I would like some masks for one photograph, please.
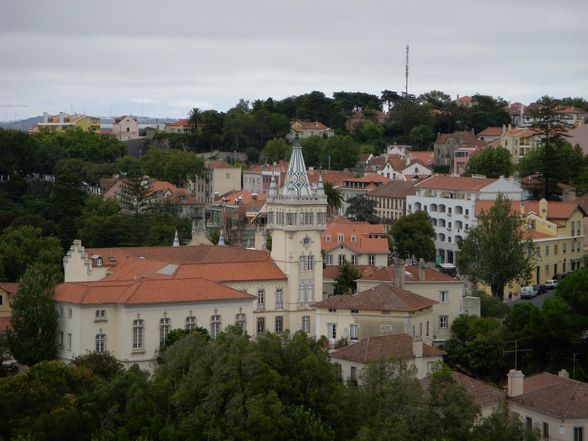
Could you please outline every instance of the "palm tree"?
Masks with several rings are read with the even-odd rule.
[[[199,127],[202,120],[202,113],[199,108],[193,108],[189,113],[188,117],[188,121],[192,127],[193,132],[197,134]]]
[[[328,209],[328,213],[330,217],[336,214],[343,204],[343,196],[341,192],[338,187],[336,187],[334,183],[330,182],[326,182],[324,185],[324,191],[327,197]]]

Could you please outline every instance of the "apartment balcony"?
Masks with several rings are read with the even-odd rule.
[[[265,311],[265,304],[261,303],[258,303],[257,306],[256,310],[259,311]]]

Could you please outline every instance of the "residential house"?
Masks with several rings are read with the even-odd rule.
[[[114,121],[112,125],[112,133],[118,140],[122,141],[126,141],[139,138],[139,127],[137,118],[129,115],[114,118]]]
[[[406,215],[406,196],[416,194],[414,187],[418,181],[400,181],[396,180],[372,190],[365,194],[368,199],[376,201],[376,205],[375,210],[382,223],[390,224],[402,217]]]
[[[340,380],[349,380],[362,384],[362,372],[369,363],[385,360],[403,360],[408,366],[416,368],[416,378],[422,379],[432,372],[436,364],[441,361],[445,352],[428,344],[424,344],[421,338],[411,336],[405,333],[367,337],[357,342],[333,351],[329,355],[336,368],[337,375]]]
[[[169,133],[188,134],[192,133],[193,129],[188,120],[189,119],[180,119],[172,123],[165,124],[165,132]]]
[[[579,145],[584,153],[584,155],[588,155],[588,123],[583,125],[572,129],[567,132],[568,137],[565,139],[573,146]]]
[[[70,128],[79,128],[83,130],[96,133],[100,133],[100,118],[90,116],[82,114],[75,114],[69,115],[61,112],[57,115],[49,115],[45,112],[43,115],[43,119],[35,125],[32,129],[33,132],[37,132],[42,129],[48,129],[57,131],[61,131]]]
[[[439,133],[434,145],[434,166],[439,167],[443,166],[448,167],[449,171],[453,173],[454,158],[454,154],[457,149],[463,147],[482,147],[485,145],[484,141],[480,141],[474,134],[473,131],[458,131],[453,133],[443,134]]]
[[[382,284],[373,288],[351,295],[335,295],[314,304],[316,311],[316,337],[325,336],[333,349],[369,337],[383,335],[404,333],[415,337],[419,337],[427,343],[431,343],[433,339],[432,325],[434,320],[434,307],[438,302],[419,295],[405,289],[386,284]]]
[[[455,263],[460,241],[467,237],[467,232],[475,223],[475,205],[477,200],[495,200],[497,196],[501,194],[512,200],[521,200],[523,193],[519,183],[510,178],[491,179],[482,177],[459,177],[447,175],[435,175],[415,185],[416,194],[407,196],[408,214],[423,210],[428,212],[435,231],[435,241],[438,263]]]
[[[231,165],[224,161],[220,160],[210,160],[206,162],[206,168],[202,176],[195,176],[194,181],[189,183],[189,189],[194,192],[198,200],[207,203],[211,203],[221,196],[232,191],[237,191],[242,189],[241,176],[241,168],[237,166]]]
[[[518,163],[521,158],[523,158],[531,151],[542,145],[541,135],[537,130],[525,128],[513,128],[509,125],[508,129],[501,135],[501,145],[508,150],[511,155],[513,163]]]
[[[454,101],[458,106],[463,107],[470,108],[477,104],[476,100],[473,97],[469,96],[464,96],[460,97],[458,94],[455,101]]]
[[[328,223],[326,230],[321,235],[321,249],[324,253],[324,261],[327,266],[332,265],[340,266],[347,262],[354,266],[365,265],[383,267],[388,264],[389,247],[386,226],[382,224],[370,224],[366,222],[354,222],[342,217],[339,217]]]
[[[248,169],[243,172],[243,191],[260,194],[267,194],[271,181],[272,177],[274,177],[279,188],[283,184],[288,167],[288,161],[280,161],[277,163],[272,165],[268,164],[258,165],[253,165]]]
[[[525,231],[524,238],[532,240],[536,251],[534,258],[534,267],[532,283],[541,284],[559,274],[565,274],[579,268],[581,264],[583,253],[584,232],[583,227],[586,212],[577,201],[566,202],[541,200],[539,201],[512,201],[512,211],[519,214],[525,220]],[[476,217],[483,211],[489,211],[494,204],[492,200],[477,200],[476,205]]]
[[[478,139],[487,143],[489,143],[493,141],[500,140],[502,135],[506,130],[505,126],[501,127],[488,127],[477,134]]]
[[[526,377],[521,371],[512,369],[508,374],[508,385],[507,392],[509,408],[512,413],[519,416],[526,426],[539,431],[542,439],[557,441],[581,441],[586,440],[588,428],[588,384],[569,378],[569,374],[563,369],[556,375],[545,372]]]
[[[480,308],[479,299],[465,295],[465,286],[463,281],[429,267],[422,261],[414,265],[403,265],[399,263],[371,272],[357,281],[357,291],[363,291],[384,284],[400,287],[439,303],[434,306],[434,316],[430,325],[432,341],[437,344],[442,343],[449,339],[451,326],[456,318],[461,314],[480,315]]]
[[[11,297],[15,295],[17,291],[18,287],[18,283],[0,282],[0,335],[10,329],[11,314],[10,301]]]
[[[305,121],[297,120],[291,122],[291,130],[287,136],[287,140],[288,139],[292,141],[297,135],[299,139],[304,139],[313,136],[317,136],[325,138],[334,136],[334,130],[328,127],[322,123],[318,121]]]
[[[368,192],[385,184],[391,181],[389,178],[376,173],[372,173],[359,177],[352,177],[344,179],[342,187],[339,187],[343,199],[343,203],[339,213],[344,214],[349,205],[348,201],[353,197],[367,194]]]
[[[471,158],[481,151],[481,148],[477,147],[459,147],[454,151],[453,172],[460,175],[464,174],[468,163]]]
[[[377,173],[389,179],[398,180],[409,180],[413,178],[424,178],[428,177],[432,174],[432,170],[425,166],[424,164],[417,160],[411,160],[409,156],[402,157],[395,155],[389,155],[384,166],[380,168],[378,168]]]

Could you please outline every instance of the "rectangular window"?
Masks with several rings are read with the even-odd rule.
[[[3,305],[3,297],[0,293],[0,306]]]
[[[558,255],[558,245],[556,244],[554,244],[554,255]]]
[[[345,264],[346,258],[345,260],[345,255],[341,254],[338,257],[338,262],[339,266],[343,266]]]
[[[211,332],[211,338],[215,338],[220,334],[221,330],[221,316],[219,315],[212,315],[211,318],[211,328],[210,326]]]
[[[261,288],[260,287],[257,291],[257,310],[260,311],[265,310],[265,289]]]
[[[337,381],[341,382],[343,378],[342,377],[342,367],[340,363],[334,363],[334,367]]]
[[[328,336],[329,340],[335,341],[337,336],[336,331],[336,324],[334,323],[328,323]]]
[[[240,313],[236,315],[235,325],[239,327],[243,330],[247,329],[246,328],[246,316],[244,313]]]
[[[278,334],[282,332],[283,332],[283,316],[276,316],[275,319],[275,333]]]
[[[439,294],[440,302],[443,303],[447,303],[448,301],[448,291],[440,291]]]
[[[357,236],[353,235],[351,237],[351,242],[356,242],[356,237]]]
[[[277,309],[283,309],[283,288],[276,288],[276,292],[275,307]]]
[[[306,286],[304,282],[300,282],[299,285],[299,294],[298,299],[299,303],[303,303],[305,301],[306,293]]]
[[[375,255],[371,254],[369,255],[368,256],[368,265],[373,265],[371,266],[375,265]]]
[[[105,350],[105,338],[106,338],[105,334],[101,333],[97,334],[96,335],[96,343],[95,347],[96,347],[95,351],[102,354]]]
[[[574,427],[574,441],[584,441],[583,432],[583,427]]]
[[[326,256],[327,264],[328,265],[332,265],[333,263],[333,257],[332,255],[328,255]]]
[[[532,430],[532,418],[530,417],[526,417],[525,422],[526,420],[526,426],[528,430]]]
[[[545,250],[545,255],[548,256],[550,255],[550,252],[549,245],[546,245]]]
[[[133,350],[137,351],[143,349],[143,341],[144,321],[141,319],[137,319],[133,321]]]
[[[562,251],[565,255],[567,251],[567,244],[568,243],[564,242],[562,244]]]
[[[171,325],[170,318],[165,317],[160,319],[160,345],[164,345],[168,335],[171,329]]]
[[[59,349],[63,349],[64,339],[64,334],[61,330],[61,332],[59,332],[59,339],[58,341]]]
[[[305,301],[308,302],[313,302],[314,300],[314,283],[312,282],[308,282],[306,286]]]
[[[308,256],[307,257],[307,268],[306,266],[307,271],[311,271],[313,270],[314,256],[310,255]]]
[[[310,316],[303,316],[302,319],[302,331],[308,334],[310,331],[311,324],[310,323]]]
[[[67,334],[68,338],[68,351],[71,351],[72,349],[72,334],[70,333]]]
[[[63,318],[64,314],[64,309],[63,305],[59,305],[59,317]]]
[[[542,427],[542,435],[543,439],[549,439],[549,424],[545,422],[543,422]]]
[[[68,318],[71,319],[73,314],[72,312],[72,308],[68,308]]]
[[[343,242],[344,240],[344,236],[343,234],[339,234],[338,237],[338,242]]]
[[[440,315],[439,318],[439,327],[442,329],[447,329],[448,327],[448,316],[446,315]]]
[[[355,341],[359,340],[359,325],[357,324],[351,324],[350,327],[350,339],[351,341]]]
[[[192,316],[187,316],[189,317],[186,317],[185,329],[188,331],[191,331],[195,329],[196,327],[196,317]]]
[[[286,216],[287,225],[291,225],[290,226],[295,224],[295,217],[294,213],[287,213]]]
[[[350,379],[355,382],[357,381],[357,367],[353,366],[351,366],[350,371]]]
[[[428,337],[430,333],[430,327],[428,319],[426,322],[426,336]]]
[[[101,309],[103,310],[96,310],[95,313],[95,321],[105,321],[106,319],[105,310]]]
[[[300,256],[299,259],[299,271],[301,272],[305,271],[306,266],[305,263],[305,256]]]
[[[357,257],[359,256],[355,255],[352,255],[351,258],[351,264],[355,266],[358,264],[357,261]]]
[[[263,317],[258,317],[257,320],[257,333],[260,334],[264,332],[265,332],[265,318]]]

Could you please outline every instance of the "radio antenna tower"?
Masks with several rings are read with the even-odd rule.
[[[407,42],[406,49],[406,55],[405,74],[405,97],[408,98],[408,89],[409,69],[409,46]]]

